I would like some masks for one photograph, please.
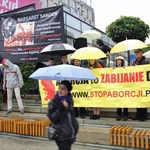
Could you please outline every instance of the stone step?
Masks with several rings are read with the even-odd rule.
[[[31,113],[43,113],[47,114],[47,108],[44,108],[40,106],[36,105],[32,106],[28,106],[24,105],[24,112]],[[19,111],[19,109],[17,104],[18,103],[14,104],[13,105],[12,111],[15,112]],[[4,104],[1,108],[1,110],[5,110],[6,111],[7,110],[7,106],[5,105]]]
[[[36,94],[26,94],[25,97],[25,99],[35,99],[35,101],[38,97],[38,95]]]
[[[130,120],[132,119],[128,119],[128,121],[116,121],[116,119],[115,118],[101,117],[101,119],[97,120],[91,120],[90,117],[86,117],[85,119],[79,118],[77,118],[79,123],[81,126],[98,127],[102,127],[109,128],[115,125],[129,126],[133,126],[135,128],[145,128],[149,129],[150,125],[150,120],[146,120],[145,122],[135,121]],[[7,115],[6,116],[6,111],[0,111],[0,117],[17,118],[22,118],[22,117],[26,119],[34,120],[41,119],[48,119],[47,115],[46,114],[38,113],[24,113],[23,115],[18,112],[12,112],[11,114]]]
[[[150,123],[150,121],[149,120],[143,123],[144,122],[132,121],[130,120],[125,122],[123,121],[116,122],[115,119],[111,118],[102,118],[99,120],[90,120],[89,118],[83,119],[78,118],[79,125],[79,132],[78,132],[76,141],[78,142],[96,144],[105,145],[110,146],[109,140],[110,132],[110,128],[115,125],[132,126],[135,128],[133,129],[139,128],[137,129],[142,129],[146,130],[149,129]],[[20,114],[16,112],[8,116],[9,117],[24,118],[30,120],[32,119],[30,118],[32,115],[33,120],[38,119],[47,119],[47,116],[44,114],[38,114],[26,113],[23,115]],[[45,133],[44,137],[47,138],[48,127],[49,126],[45,127]],[[0,112],[0,116],[2,117],[3,116],[4,118],[4,112]],[[115,149],[119,149],[119,146],[118,148]],[[121,150],[121,146],[120,149]],[[112,148],[113,150],[113,147]]]
[[[31,99],[22,99],[23,103],[26,104],[30,105],[31,104],[41,104],[41,100],[35,101],[37,100]],[[13,103],[17,103],[17,100],[15,99],[13,99]]]
[[[36,113],[47,113],[47,109],[46,107],[42,107],[41,104],[37,103],[33,101],[33,103],[31,104],[27,102],[27,103],[24,101],[23,100],[25,111],[25,112]],[[111,117],[115,118],[117,115],[116,111],[118,111],[114,108],[101,108],[101,117]],[[129,111],[129,118],[130,118],[134,117],[136,113],[136,109],[132,108],[131,108],[127,111]],[[92,114],[92,108],[86,108],[86,116],[91,116]],[[17,103],[13,103],[13,109],[11,110],[15,111],[18,111],[18,105]],[[1,106],[2,111],[3,110],[7,110],[6,104],[5,104]],[[148,118],[150,118],[150,107],[148,110]]]

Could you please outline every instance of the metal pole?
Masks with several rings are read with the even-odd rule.
[[[130,66],[130,51],[126,52],[128,53],[128,66]]]

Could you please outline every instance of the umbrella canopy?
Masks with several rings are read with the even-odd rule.
[[[102,35],[100,35],[102,34],[95,30],[86,30],[88,31],[84,31],[81,35],[80,37],[85,38],[87,38],[89,40],[93,40],[101,38]]]
[[[86,59],[88,60],[90,59],[94,59],[105,58],[106,56],[106,54],[101,50],[95,47],[83,47],[85,48],[81,48],[75,51],[70,58],[71,59],[87,60]]]
[[[72,46],[68,44],[64,43],[54,43],[56,44],[51,44],[47,46],[40,52],[41,54],[50,55],[66,55],[74,52],[76,49]]]
[[[129,40],[125,40],[116,44],[111,50],[110,53],[116,53],[126,51],[138,49],[141,49],[147,47],[147,46],[148,45],[143,42],[139,40],[135,39],[127,39]]]
[[[96,78],[90,70],[86,68],[70,65],[64,64],[63,64],[62,65],[58,65],[49,67],[40,68],[37,70],[32,74],[31,74],[29,78],[33,78],[39,80],[95,80]]]
[[[144,56],[148,59],[150,59],[150,50],[146,52],[142,55]]]

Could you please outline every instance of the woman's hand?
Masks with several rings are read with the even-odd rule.
[[[65,108],[68,108],[68,102],[65,100],[62,101],[62,102]]]
[[[94,68],[91,66],[90,69],[91,70]]]

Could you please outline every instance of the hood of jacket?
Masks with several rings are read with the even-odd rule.
[[[13,68],[13,64],[10,60],[6,59],[3,59],[2,64],[6,66],[11,70]]]

